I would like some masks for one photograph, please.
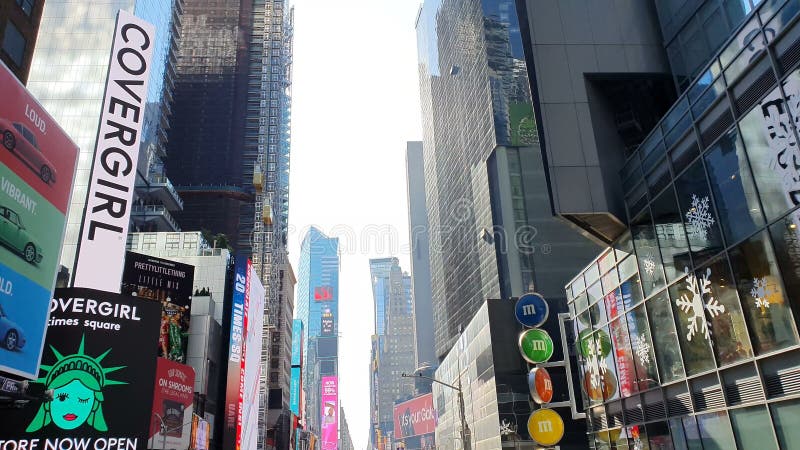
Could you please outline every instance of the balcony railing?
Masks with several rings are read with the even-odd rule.
[[[171,226],[173,230],[177,231],[181,230],[176,220],[175,220],[164,205],[134,205],[131,210],[131,215],[137,217],[144,217],[146,222],[148,216],[161,217]]]

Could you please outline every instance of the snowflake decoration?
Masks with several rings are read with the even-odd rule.
[[[517,425],[509,422],[505,419],[503,419],[500,425],[500,434],[504,436],[505,436],[517,433]]]
[[[643,264],[645,272],[652,278],[655,272],[656,264],[654,256],[652,252],[648,252],[648,253],[643,260]]]
[[[755,306],[760,308],[763,315],[770,306],[769,296],[775,293],[767,287],[767,277],[753,278],[753,286],[751,289],[750,294],[755,300]]]
[[[686,282],[688,289],[692,292],[691,299],[685,294],[676,300],[676,304],[684,313],[691,314],[687,328],[687,340],[691,341],[693,337],[698,331],[702,331],[706,339],[710,341],[711,332],[707,318],[704,313],[704,309],[708,311],[712,318],[720,314],[725,312],[725,307],[721,304],[711,295],[710,284],[711,269],[707,268],[704,276],[699,279],[685,267],[685,272],[687,273]],[[703,294],[709,294],[708,302],[703,303]],[[698,329],[698,320],[700,329]]]
[[[590,382],[593,388],[599,389],[602,385],[603,377],[608,370],[608,366],[606,361],[601,354],[602,344],[600,340],[592,337],[587,346],[588,347],[587,364],[590,375]]]
[[[691,209],[686,214],[687,221],[688,221],[691,234],[703,240],[707,239],[708,231],[715,222],[709,211],[709,197],[706,196],[701,199],[693,193]]]
[[[650,362],[650,344],[647,340],[645,335],[639,335],[633,339],[633,345],[637,356],[641,365],[645,367],[649,366]]]

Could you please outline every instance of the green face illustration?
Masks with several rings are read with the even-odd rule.
[[[72,430],[86,424],[98,431],[104,432],[109,430],[103,414],[102,404],[104,400],[103,389],[112,385],[128,384],[124,382],[109,379],[107,375],[125,367],[102,367],[101,362],[111,352],[111,348],[95,358],[85,354],[84,339],[83,337],[76,353],[64,356],[52,346],[50,347],[57,361],[52,365],[41,365],[41,370],[45,372],[46,376],[39,378],[37,382],[45,385],[45,389],[53,390],[53,399],[41,405],[36,415],[25,430],[31,434],[52,423],[63,430]]]
[[[95,393],[76,379],[64,386],[54,390],[54,397],[50,404],[50,412],[54,424],[60,428],[67,430],[74,429],[85,423],[92,411],[95,401]]]

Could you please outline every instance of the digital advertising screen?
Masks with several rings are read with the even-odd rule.
[[[298,367],[302,366],[303,338],[303,322],[299,319],[293,319],[292,336],[292,348],[291,363],[292,367]]]
[[[2,147],[0,151],[0,371],[31,379],[36,378],[42,353],[49,306],[56,278],[78,154],[78,148],[56,122],[1,61],[0,64],[0,90],[2,97],[0,104],[0,135]]]
[[[321,322],[320,327],[322,336],[331,336],[335,334],[335,318],[333,313],[330,308],[325,308],[321,315]]]
[[[152,418],[150,430],[149,449],[183,449],[188,448],[190,444],[192,421],[195,373],[193,368],[164,358],[158,358],[157,363],[155,388],[153,398]]]
[[[140,351],[157,343],[160,309],[158,303],[134,297],[82,288],[57,289],[50,303],[51,310],[44,354],[36,383],[43,390],[53,390],[53,398],[50,402],[31,401],[21,408],[0,411],[4,444],[15,448],[42,449],[46,448],[143,450],[147,448],[152,412],[152,401],[156,377],[156,360],[151,353]]]
[[[302,389],[301,367],[291,367],[290,390],[290,408],[295,416],[301,416],[300,411],[300,393]]]
[[[235,262],[230,331],[228,365],[227,375],[224,432],[224,438],[223,445],[225,450],[237,450],[241,442],[241,411],[244,376],[243,370],[244,357],[243,348],[245,344],[245,319],[246,297],[249,291],[249,260],[237,258]]]
[[[249,275],[247,285],[249,290],[245,312],[245,344],[243,350],[244,355],[242,368],[243,380],[241,387],[242,408],[241,443],[239,447],[244,450],[256,450],[258,431],[258,419],[260,399],[259,394],[262,390],[260,383],[264,309],[265,309],[265,289],[251,265],[248,264]]]
[[[314,300],[320,302],[329,301],[333,300],[334,292],[332,286],[319,286],[314,288]]]
[[[321,379],[322,384],[321,389],[321,434],[320,438],[321,442],[321,450],[338,450],[338,376],[326,376]]]
[[[121,293],[159,302],[162,308],[160,332],[157,350],[157,356],[181,363],[186,363],[186,355],[194,277],[194,266],[128,251],[126,256],[121,289]]]

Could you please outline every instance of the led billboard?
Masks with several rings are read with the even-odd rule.
[[[321,446],[320,450],[338,450],[338,380],[337,376],[326,376],[321,379],[322,383],[321,388],[321,434],[320,438],[321,442]]]
[[[302,390],[301,367],[291,367],[290,392],[290,408],[295,416],[300,416],[300,391]]]
[[[293,319],[292,336],[292,348],[291,363],[292,367],[299,367],[302,365],[303,339],[303,322],[299,319]]]
[[[157,363],[155,388],[153,398],[152,418],[151,422],[149,444],[149,449],[187,449],[190,444],[193,407],[195,374],[193,368],[164,358],[158,358]]]
[[[425,394],[394,406],[394,435],[399,438],[410,437],[425,434],[434,433],[436,424],[436,416],[433,404],[432,394]]]
[[[333,286],[320,286],[314,288],[314,301],[329,301],[333,300]]]
[[[194,266],[127,251],[122,282],[121,293],[157,301],[161,304],[162,310],[160,332],[157,352],[158,356],[182,363],[186,362],[186,355],[194,274]]]
[[[51,294],[54,288],[78,153],[77,147],[55,121],[9,70],[4,64],[0,63],[0,91],[3,99],[0,103],[0,133],[3,147],[0,152],[0,370],[27,378],[36,378],[42,353]]]
[[[230,329],[229,349],[226,394],[226,401],[223,445],[226,450],[238,450],[241,436],[241,401],[240,390],[242,386],[242,372],[245,325],[244,321],[245,313],[246,295],[248,291],[247,281],[249,277],[248,262],[237,259],[234,270],[234,287],[232,295],[232,305]]]
[[[322,336],[330,336],[335,334],[335,316],[330,308],[325,308],[321,315],[321,322],[320,327]]]
[[[10,448],[44,449],[48,448],[138,450],[147,448],[156,373],[156,360],[150,352],[143,352],[140,348],[152,348],[157,342],[160,311],[158,304],[138,298],[88,289],[56,289],[51,302],[51,311],[44,355],[37,383],[44,389],[53,390],[53,399],[48,402],[32,400],[21,408],[0,412],[3,446]]]

